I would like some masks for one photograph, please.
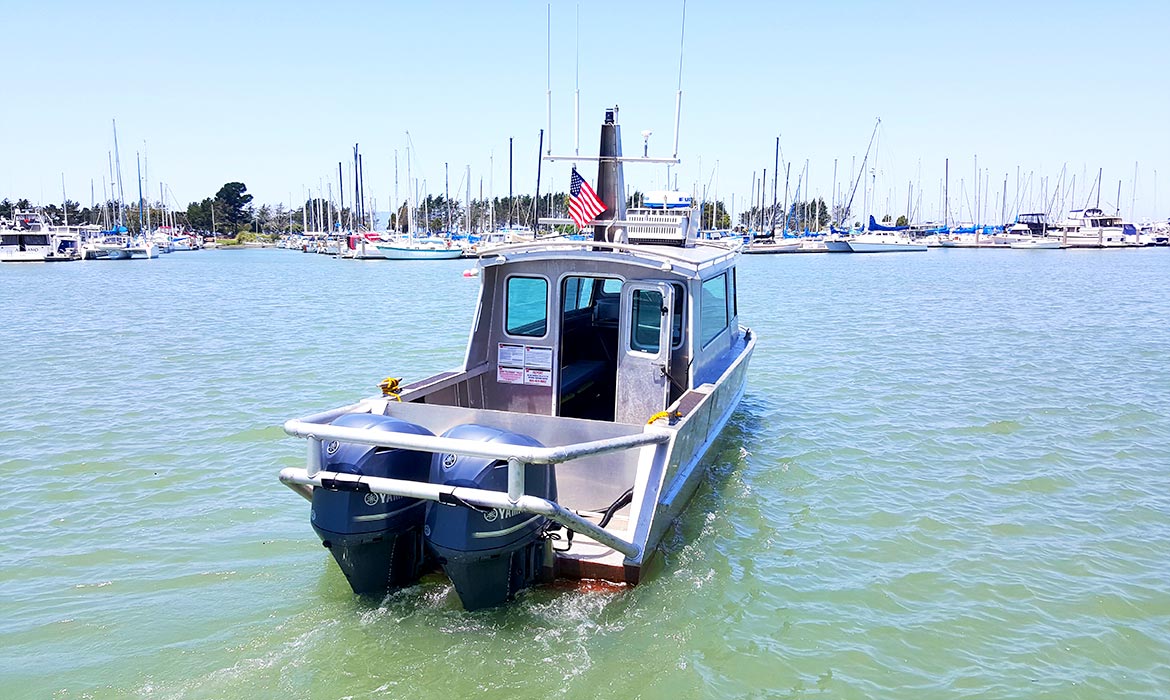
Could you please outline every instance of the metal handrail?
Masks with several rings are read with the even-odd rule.
[[[505,253],[518,252],[529,249],[537,250],[543,248],[607,248],[617,251],[632,252],[646,257],[661,258],[698,267],[701,263],[681,255],[675,255],[641,244],[635,244],[593,240],[575,241],[569,240],[543,241],[538,240],[502,245],[484,251],[480,254],[480,258],[488,258]],[[738,252],[697,238],[694,242],[696,246],[719,248],[727,249],[727,254],[714,260],[721,260]],[[714,261],[700,261],[706,264]]]
[[[309,474],[306,469],[286,468],[280,472],[279,480],[303,495],[305,486],[325,488],[325,480],[335,489],[378,493],[448,503],[465,503],[479,507],[517,510],[546,517],[574,531],[579,532],[633,559],[641,555],[641,547],[618,537],[556,503],[536,496],[524,495],[515,500],[500,492],[480,489],[351,474],[328,472]]]
[[[324,470],[321,445],[324,440],[437,453],[446,453],[506,461],[508,465],[508,498],[513,504],[525,497],[525,464],[558,464],[582,457],[635,448],[670,441],[673,431],[646,428],[640,433],[552,447],[501,444],[462,439],[331,425],[326,423],[347,412],[369,412],[372,404],[364,402],[312,416],[307,419],[291,419],[283,425],[285,432],[292,436],[307,438],[306,473],[312,478]]]
[[[452,453],[460,455],[503,460],[516,459],[533,464],[556,464],[586,456],[629,449],[667,441],[674,433],[660,429],[654,429],[635,434],[552,447],[539,447],[482,442],[471,440],[330,425],[293,418],[284,424],[284,431],[290,435],[315,440],[336,440],[340,442],[440,453]]]

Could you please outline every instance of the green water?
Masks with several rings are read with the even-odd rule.
[[[385,375],[418,378],[460,363],[478,284],[459,274],[469,263],[360,263],[278,250],[178,253],[155,260],[0,267],[0,472],[6,484],[0,525],[0,696],[7,698],[223,698],[594,697],[1048,698],[1165,697],[1170,679],[1170,251],[939,251],[915,254],[747,256],[739,272],[741,319],[760,335],[745,399],[707,461],[710,475],[673,531],[651,577],[636,589],[541,588],[503,609],[465,613],[440,575],[384,599],[356,599],[308,525],[308,504],[275,481],[279,468],[302,464],[304,445],[277,428],[283,420],[370,395]]]

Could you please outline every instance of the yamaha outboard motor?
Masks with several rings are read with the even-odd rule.
[[[544,558],[544,531],[548,521],[545,517],[517,510],[480,508],[456,501],[427,503],[426,532],[432,551],[454,585],[465,610],[475,610],[500,604],[540,579]],[[499,491],[507,491],[508,466],[506,461],[439,453],[433,456],[430,475],[431,483]],[[468,424],[449,429],[443,436],[485,442],[540,447],[540,443],[529,437],[482,425]],[[525,468],[525,494],[556,500],[555,473],[551,465],[527,464]]]
[[[338,483],[326,480],[323,488],[313,488],[311,521],[324,546],[330,550],[356,594],[376,593],[413,584],[428,566],[423,532],[425,501],[376,493],[354,487],[351,482]],[[430,453],[331,441],[322,445],[323,471],[419,481],[427,481],[431,459]],[[434,435],[423,427],[387,416],[368,414],[346,414],[333,421],[333,425],[421,435]]]

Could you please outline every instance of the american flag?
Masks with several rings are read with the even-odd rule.
[[[579,174],[574,167],[571,175],[569,215],[579,229],[584,227],[594,220],[596,216],[605,211],[606,207],[589,184]]]

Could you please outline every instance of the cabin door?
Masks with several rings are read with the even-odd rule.
[[[615,420],[619,422],[643,424],[655,413],[665,410],[670,388],[671,323],[673,306],[675,302],[672,286],[666,282],[625,282],[621,291]]]

